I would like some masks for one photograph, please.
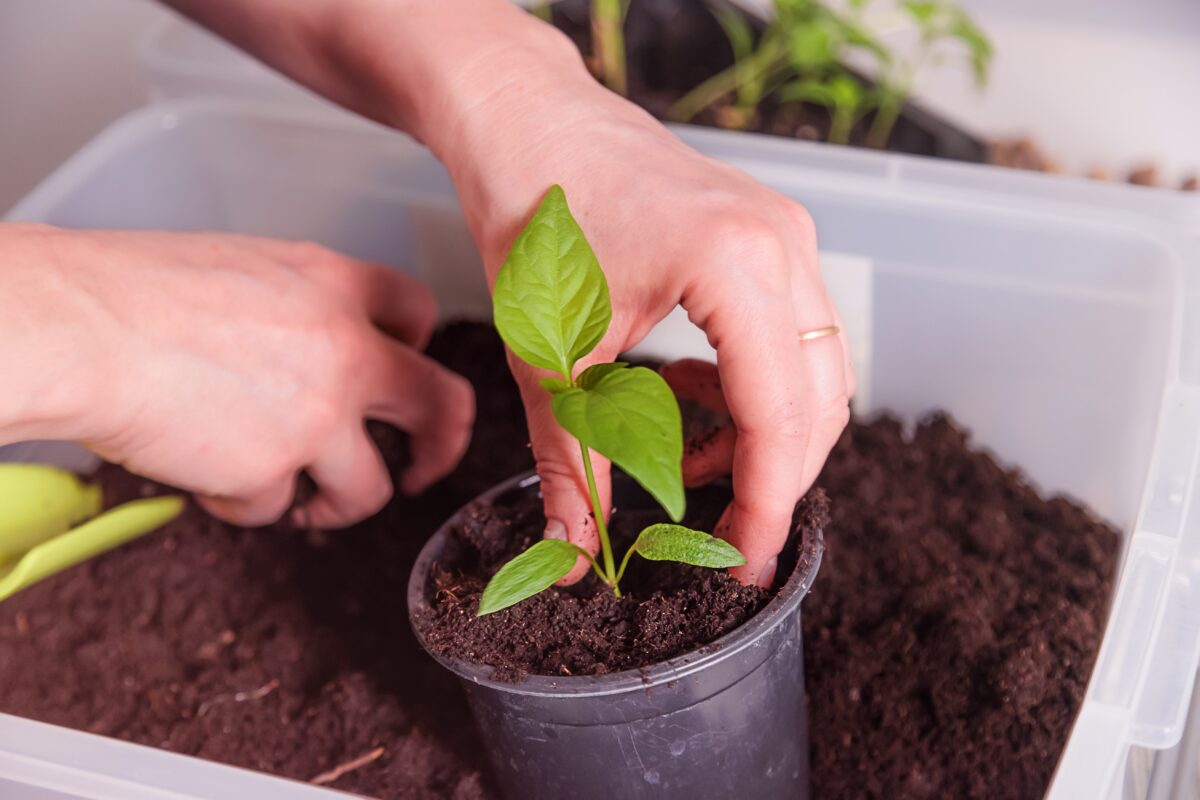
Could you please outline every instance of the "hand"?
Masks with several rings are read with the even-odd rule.
[[[1,225],[0,325],[12,346],[0,358],[0,372],[17,378],[19,407],[0,407],[0,442],[37,437],[78,440],[105,458],[138,473],[196,492],[199,502],[216,516],[245,526],[272,523],[291,506],[297,472],[307,469],[319,491],[296,515],[316,527],[340,528],[378,511],[392,494],[388,471],[364,429],[365,417],[388,422],[410,432],[413,461],[402,477],[402,490],[416,493],[448,472],[462,455],[468,441],[474,406],[470,384],[421,354],[437,317],[430,292],[418,282],[383,266],[353,260],[315,245],[220,234],[65,231],[42,226]]]
[[[855,389],[844,336],[801,343],[800,333],[841,323],[818,273],[815,229],[803,208],[735,170],[693,152],[644,112],[602,88],[588,74],[577,51],[565,37],[505,0],[315,0],[302,4],[273,0],[168,0],[182,10],[323,94],[361,113],[409,132],[428,145],[450,170],[491,279],[497,273],[509,246],[550,184],[561,183],[607,274],[614,302],[614,322],[593,359],[606,359],[637,342],[667,313],[681,303],[714,344],[728,409],[738,431],[733,461],[735,499],[718,530],[743,551],[749,562],[736,573],[745,581],[767,582],[787,532],[794,504],[811,483],[848,419],[848,399]],[[589,516],[578,452],[551,421],[548,401],[533,372],[516,364],[546,495],[547,535],[565,537],[596,551],[596,529]],[[597,461],[602,495],[608,496],[608,466]],[[587,571],[582,558],[571,578]]]
[[[808,489],[849,419],[848,401],[855,388],[844,335],[801,342],[800,333],[842,323],[822,284],[814,226],[805,209],[735,169],[695,153],[644,112],[598,86],[576,61],[564,64],[558,50],[546,48],[545,64],[497,90],[487,74],[459,78],[459,92],[488,91],[490,97],[473,97],[473,114],[462,119],[452,142],[430,142],[449,166],[492,280],[509,247],[549,184],[560,182],[608,277],[615,312],[608,334],[585,364],[609,360],[639,342],[659,320],[681,303],[717,351],[721,400],[737,429],[727,433],[735,497],[716,530],[741,550],[749,562],[734,573],[745,582],[770,583],[797,499]],[[548,395],[537,383],[545,374],[513,359],[511,363],[522,391],[545,498],[548,536],[564,537],[594,551],[597,545],[577,445],[553,422]],[[601,497],[609,497],[608,465],[595,459]],[[587,568],[582,562],[567,579],[577,579]]]

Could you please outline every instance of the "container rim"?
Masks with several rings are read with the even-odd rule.
[[[793,573],[768,604],[743,625],[701,648],[645,668],[635,668],[598,676],[564,676],[528,675],[515,684],[491,679],[492,666],[447,658],[431,651],[416,621],[417,613],[430,608],[425,591],[429,572],[442,550],[448,531],[460,523],[467,510],[512,490],[531,491],[540,485],[540,478],[534,470],[510,478],[482,493],[459,509],[443,523],[422,548],[410,574],[407,595],[410,626],[424,651],[461,679],[509,694],[532,697],[600,697],[639,691],[682,679],[734,656],[752,646],[779,624],[791,618],[815,580],[824,550],[823,531],[804,528]]]

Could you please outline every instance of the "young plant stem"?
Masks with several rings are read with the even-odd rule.
[[[734,64],[706,80],[688,92],[673,104],[668,111],[668,118],[678,122],[687,122],[729,93],[737,91],[756,76],[765,81],[778,70],[783,52],[780,46],[773,40],[763,44],[750,59],[750,64]]]
[[[835,144],[849,144],[850,137],[854,122],[854,110],[835,106],[831,111],[831,126],[828,138],[829,142]]]
[[[589,492],[601,547],[604,564],[604,579],[612,588],[614,593],[617,597],[621,596],[617,581],[614,561],[604,513],[600,501],[588,448],[580,441],[580,448]]]
[[[885,148],[903,107],[903,97],[889,91],[879,105],[869,130],[866,142],[869,147],[880,149]]]
[[[592,25],[594,42],[603,81],[609,89],[623,96],[628,94],[625,45],[623,27],[625,12],[622,0],[592,0]]]

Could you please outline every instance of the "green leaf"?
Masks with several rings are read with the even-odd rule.
[[[597,365],[585,371],[578,380],[581,386],[555,395],[551,403],[556,421],[585,445],[609,458],[638,482],[664,507],[673,520],[681,519],[685,506],[681,469],[682,447],[682,424],[678,404],[670,388],[657,373],[644,367],[610,369],[610,365]]]
[[[632,548],[644,558],[655,561],[674,561],[707,568],[725,568],[746,564],[744,556],[729,542],[706,533],[678,525],[662,523],[649,526],[642,531]]]
[[[802,72],[811,72],[834,63],[836,46],[833,35],[828,27],[817,22],[797,26],[791,33],[789,41],[789,56],[796,69]]]
[[[606,376],[619,370],[626,369],[629,365],[625,362],[599,363],[588,368],[581,373],[576,381],[577,386],[586,390],[591,390],[601,383]]]
[[[960,12],[953,21],[949,29],[949,35],[963,42],[968,48],[972,68],[977,86],[982,88],[986,83],[993,54],[992,43],[964,12]]]
[[[922,0],[910,0],[907,2],[903,2],[901,5],[913,18],[919,25],[924,26],[931,22],[934,17],[941,8],[941,3]]]
[[[504,565],[492,578],[483,591],[476,616],[482,616],[504,609],[547,589],[567,574],[575,564],[580,552],[576,546],[565,541],[554,539],[542,539]]]
[[[571,388],[571,384],[563,379],[557,378],[545,378],[540,381],[540,385],[551,394],[557,394],[566,391]]]
[[[515,354],[529,364],[558,372],[569,378],[576,361],[590,352],[603,337],[611,320],[611,306],[607,281],[589,244],[570,211],[562,188],[555,184],[548,191],[529,223],[517,238],[497,276],[493,292],[494,320],[500,335]]]

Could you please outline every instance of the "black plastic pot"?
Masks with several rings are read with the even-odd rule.
[[[804,800],[810,796],[809,746],[800,605],[815,578],[823,550],[822,532],[805,532],[794,570],[769,605],[742,627],[698,651],[646,668],[596,677],[531,676],[516,684],[492,681],[490,666],[435,659],[461,679],[503,792],[512,800],[604,800],[638,798]],[[411,620],[430,604],[428,573],[441,554],[448,530],[459,524],[462,510],[449,519],[423,548],[410,577],[408,597]],[[620,510],[648,506],[649,500],[630,479],[614,474],[614,505]],[[538,476],[523,474],[477,497],[475,503],[492,503],[508,492],[539,492]]]

